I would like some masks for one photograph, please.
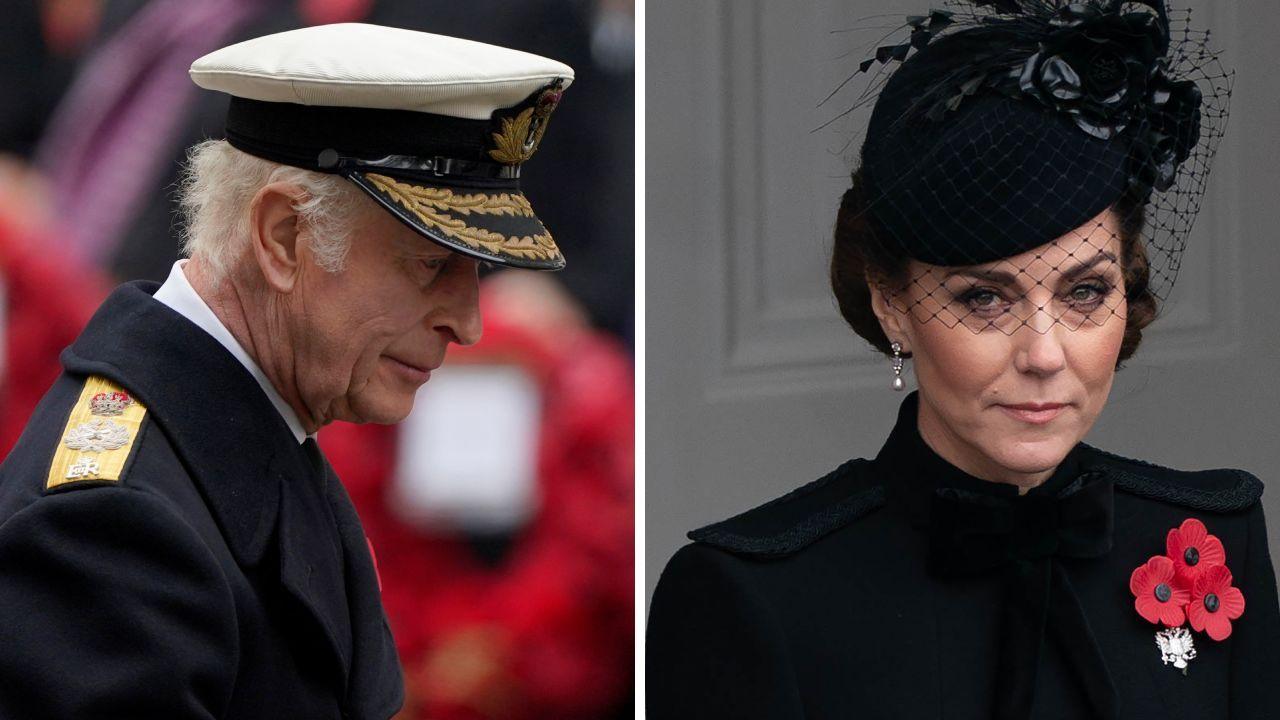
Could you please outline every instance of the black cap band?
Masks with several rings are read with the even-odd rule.
[[[226,122],[226,140],[237,149],[271,161],[316,171],[345,175],[362,169],[412,180],[437,181],[446,177],[451,184],[492,188],[518,189],[519,167],[492,162],[487,154],[494,125],[491,119],[463,119],[413,111],[308,105],[260,101],[232,96]]]

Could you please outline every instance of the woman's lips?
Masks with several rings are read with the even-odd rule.
[[[404,362],[393,357],[384,355],[383,357],[392,365],[394,369],[400,376],[413,383],[420,384],[427,382],[430,378],[431,370],[427,367],[422,367]]]
[[[1019,404],[1000,404],[996,406],[1013,418],[1026,423],[1036,425],[1047,424],[1057,417],[1069,405],[1061,403],[1023,403]]]

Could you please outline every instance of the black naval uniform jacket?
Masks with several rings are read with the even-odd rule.
[[[647,635],[647,708],[649,718],[871,719],[1112,718],[1165,720],[1280,719],[1280,606],[1267,545],[1258,479],[1238,470],[1181,472],[1121,458],[1080,444],[1049,480],[1019,499],[1015,487],[977,480],[943,461],[918,437],[915,395],[905,402],[890,438],[874,461],[852,460],[827,476],[761,507],[690,533],[692,540],[669,561],[652,598]],[[1188,518],[1197,518],[1225,545],[1226,563],[1247,603],[1229,638],[1217,643],[1201,632],[1192,632],[1197,653],[1185,673],[1163,663],[1154,625],[1138,616],[1129,584],[1133,569],[1165,551],[1166,534]]]
[[[140,282],[122,285],[106,300],[77,341],[61,356],[65,371],[38,406],[20,440],[0,468],[0,718],[18,720],[88,718],[221,718],[388,719],[403,703],[403,679],[383,610],[370,548],[347,494],[318,453],[302,447],[248,371],[210,335],[151,297],[158,285]],[[89,379],[118,385],[146,410],[118,479],[67,481],[49,469],[69,429],[68,422]]]

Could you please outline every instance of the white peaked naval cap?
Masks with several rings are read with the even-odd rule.
[[[192,63],[190,74],[197,86],[231,95],[225,138],[238,149],[277,162],[345,176],[391,213],[425,237],[452,250],[498,264],[553,271],[565,266],[561,252],[519,188],[520,169],[541,143],[551,114],[574,76],[571,67],[545,57],[473,41],[396,28],[350,23],[309,27],[251,39],[212,52]]]
[[[211,52],[193,63],[189,74],[199,87],[255,100],[313,105],[408,110],[468,119],[488,119],[495,110],[514,106],[557,79],[566,88],[575,75],[569,66],[542,56],[468,40],[391,27],[353,23],[309,27],[248,40]]]

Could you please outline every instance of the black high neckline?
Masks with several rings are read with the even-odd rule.
[[[1018,486],[979,478],[964,471],[944,459],[925,442],[918,430],[919,395],[913,391],[902,401],[896,422],[888,438],[873,462],[878,475],[883,479],[889,503],[905,512],[913,524],[923,527],[928,525],[932,497],[938,488],[954,488],[1006,498],[1018,498]],[[1084,445],[1077,443],[1045,482],[1027,491],[1026,496],[1055,496],[1084,473],[1080,458]]]

